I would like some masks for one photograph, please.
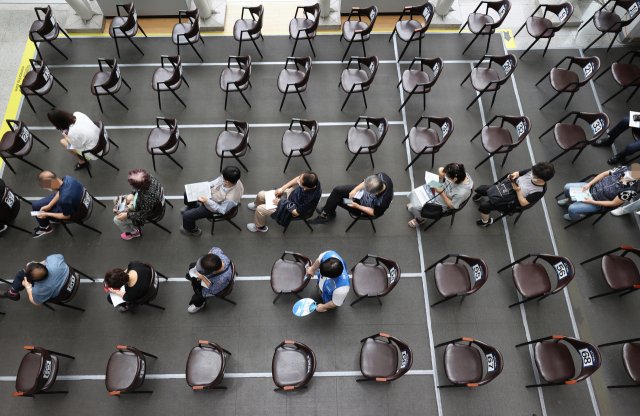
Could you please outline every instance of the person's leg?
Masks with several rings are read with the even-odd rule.
[[[52,200],[56,194],[53,194],[37,201],[32,204],[32,211],[41,211],[41,208],[48,205]],[[50,225],[50,220],[46,217],[42,219],[35,217],[41,229],[47,229]],[[47,212],[55,212],[55,207]]]
[[[276,209],[266,209],[266,205],[264,203],[257,206],[254,216],[254,223],[257,228],[263,229],[265,226],[267,216],[270,215],[276,211]]]
[[[338,186],[333,189],[324,206],[322,210],[326,216],[333,216],[336,212],[336,208],[339,206],[345,209],[349,208],[343,203],[343,199],[348,198],[350,193],[357,185],[341,185],[343,186]]]
[[[483,224],[487,224],[492,223],[492,221],[490,217],[490,213],[497,208],[489,201],[483,201],[480,205],[478,209],[478,210],[481,214],[481,220]]]
[[[477,194],[483,197],[486,196],[487,196],[487,191],[491,185],[480,185],[474,190],[476,194]]]
[[[625,213],[630,213],[635,212],[640,210],[640,199],[626,205],[622,207],[622,209],[624,212]]]
[[[615,165],[624,161],[628,157],[635,153],[640,151],[640,141],[636,141],[626,146],[622,151],[611,157],[607,162],[608,164]]]
[[[578,219],[582,214],[586,214],[595,212],[601,210],[601,206],[583,202],[575,202],[569,206],[568,213],[564,218],[569,220]]]
[[[265,191],[260,191],[256,196],[256,197],[254,200],[254,204],[256,207],[265,203]]]
[[[587,185],[587,183],[583,182],[579,183],[569,183],[565,184],[563,191],[564,199],[561,199],[557,201],[559,205],[563,206],[571,204],[572,202],[570,194],[570,189],[573,188],[580,188],[580,189],[585,185]]]
[[[67,140],[63,138],[60,142],[67,152],[68,152],[78,159],[79,163],[81,165],[86,163],[86,160],[79,154],[77,150],[74,150],[69,148],[70,144]]]
[[[7,291],[0,291],[0,298],[5,298],[16,301],[20,299],[20,291],[24,290],[22,283],[27,273],[23,270],[20,270],[16,275],[12,283],[11,284],[11,288]]]
[[[138,232],[138,228],[133,225],[131,220],[127,219],[123,220],[118,220],[117,216],[114,216],[114,222],[119,228],[122,232],[123,233],[134,234]]]
[[[207,209],[205,205],[203,205],[192,209],[190,209],[183,214],[183,228],[190,232],[195,232],[198,228],[195,221],[201,219],[210,217],[214,214]]]
[[[184,199],[184,205],[189,209],[193,209],[198,207],[199,206],[198,201],[188,202],[186,193],[185,191],[183,201]]]
[[[602,138],[598,140],[594,143],[594,146],[602,146],[611,145],[619,136],[621,134],[630,128],[629,123],[630,120],[628,116],[620,120],[614,128],[610,129],[607,134],[608,138]]]

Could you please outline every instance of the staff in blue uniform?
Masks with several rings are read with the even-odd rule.
[[[334,251],[327,251],[322,253],[311,266],[307,268],[307,275],[317,274],[318,278],[318,289],[322,296],[323,303],[317,305],[316,312],[324,312],[328,310],[342,305],[350,289],[350,284],[347,267],[343,259]]]

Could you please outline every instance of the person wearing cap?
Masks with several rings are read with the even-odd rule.
[[[325,312],[330,309],[338,307],[343,304],[350,289],[350,283],[348,275],[348,269],[343,259],[334,251],[327,251],[320,254],[313,264],[306,269],[307,275],[317,274],[318,280],[318,284],[317,288],[321,295],[323,303],[316,304],[316,312]]]
[[[28,263],[25,268],[19,271],[12,282],[10,290],[6,291],[0,291],[0,298],[16,301],[20,300],[20,292],[26,289],[30,302],[38,307],[48,300],[57,297],[65,283],[69,273],[69,266],[65,263],[64,258],[61,254],[55,254],[49,256],[44,260],[40,262],[33,261]]]
[[[231,262],[219,247],[213,247],[208,253],[189,265],[189,271],[185,276],[191,282],[194,293],[189,304],[188,313],[195,313],[202,309],[206,304],[206,298],[221,292],[227,287],[233,277],[232,273]]]

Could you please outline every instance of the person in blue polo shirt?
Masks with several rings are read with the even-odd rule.
[[[50,219],[59,220],[69,219],[77,210],[80,205],[84,189],[84,186],[77,180],[69,176],[65,176],[60,180],[56,174],[50,171],[43,171],[38,177],[38,181],[41,188],[51,191],[58,191],[54,194],[33,203],[32,207],[33,211],[45,211],[36,217],[39,225],[30,236],[36,238],[54,231],[50,223]]]
[[[317,274],[318,278],[318,289],[322,296],[323,304],[317,304],[316,312],[324,312],[330,309],[341,306],[343,304],[350,289],[350,284],[347,267],[343,259],[334,251],[326,251],[321,254],[312,265],[307,268],[307,275]]]
[[[0,298],[16,301],[20,300],[20,292],[26,289],[28,295],[30,300],[34,305],[39,306],[50,299],[55,298],[59,294],[65,283],[69,273],[69,266],[65,263],[64,258],[61,254],[55,254],[47,257],[44,261],[38,262],[33,261],[28,263],[25,268],[17,273],[9,291],[0,291]]]

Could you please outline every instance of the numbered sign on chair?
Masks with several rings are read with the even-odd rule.
[[[501,19],[502,18],[503,18],[507,10],[507,2],[504,2],[500,9],[499,8],[498,13]]]
[[[50,80],[51,76],[49,68],[48,68],[44,62],[42,64],[43,69],[42,71],[42,75],[46,82],[47,82]]]
[[[109,138],[106,128],[103,128],[103,133],[105,141],[108,141]]]
[[[474,278],[476,282],[484,278],[484,270],[480,262],[472,266],[472,270],[474,275]]]
[[[315,135],[316,129],[315,125],[313,125],[310,131],[311,137],[313,137]]]
[[[309,61],[307,61],[304,66],[305,70],[306,71],[308,72],[310,64]]]
[[[595,63],[592,59],[583,69],[583,70],[585,77],[589,77],[593,72],[595,69]]]
[[[308,353],[307,355],[307,373],[308,375],[311,371],[312,367],[312,360],[310,355]]]
[[[505,74],[507,74],[512,70],[513,66],[513,60],[509,57],[506,62],[502,65],[503,69],[505,72]]]
[[[604,119],[605,118],[601,117],[591,124],[591,128],[592,130],[594,135],[598,134],[599,132],[605,128],[606,128],[606,124]]]
[[[54,15],[52,11],[50,15],[50,20],[53,26],[55,27],[57,22],[56,21],[55,15]]]
[[[441,128],[443,136],[446,136],[450,129],[450,123],[447,121],[445,121]]]
[[[66,289],[68,293],[72,293],[75,287],[76,281],[77,283],[77,278],[75,274],[71,274],[69,279],[69,283],[67,285]]]
[[[295,316],[306,316],[316,310],[317,304],[313,299],[309,298],[305,298],[300,300],[299,300],[294,304],[293,308],[293,312]]]
[[[637,1],[631,5],[628,10],[629,16],[632,18],[640,9],[640,1]]]
[[[523,119],[516,125],[516,129],[518,136],[519,137],[520,137],[526,132],[527,128],[526,122],[525,119]]]
[[[8,189],[7,194],[4,202],[10,209],[12,208],[15,201],[15,197],[13,193],[9,190]]]
[[[375,19],[376,13],[376,7],[374,6],[369,15],[370,20],[373,21],[374,17]]]
[[[316,21],[315,20],[315,15],[314,13],[310,13],[306,11],[305,10],[305,15],[308,20]]]
[[[390,284],[392,284],[397,280],[398,276],[398,268],[395,266],[394,266],[389,270],[390,280]]]
[[[497,370],[497,358],[495,354],[493,353],[488,353],[490,354],[486,354],[487,366],[487,372],[493,372]]]
[[[118,65],[116,63],[114,70],[115,70],[116,80],[120,80],[121,75],[120,70]]]
[[[372,61],[369,66],[370,72],[372,74],[373,74],[375,67],[375,61]]]
[[[134,21],[138,22],[137,21],[137,16],[138,18],[137,12],[138,11],[134,10],[133,15],[132,14]]]
[[[592,348],[588,347],[586,347],[582,349],[577,350],[582,360],[583,367],[589,367],[597,365],[597,360],[596,355]]]
[[[178,138],[180,137],[179,128],[180,127],[176,127],[175,134],[177,139]]]
[[[140,361],[141,367],[140,372],[138,378],[140,379],[144,378],[146,370],[146,364],[144,360],[142,360]]]
[[[400,369],[404,369],[407,368],[408,365],[410,360],[410,351],[408,350],[402,350],[401,353],[401,364]]]
[[[30,136],[31,136],[29,131],[26,126],[23,125],[23,127],[19,134],[19,137],[25,144],[29,142]]]
[[[440,70],[441,69],[440,64],[437,60],[432,69],[434,73],[434,77],[437,76]]]
[[[569,14],[570,11],[568,6],[566,6],[557,14],[558,20],[559,18],[560,23],[562,23],[568,18]]]
[[[378,131],[380,136],[381,137],[384,131],[385,127],[385,123],[383,122],[381,122],[378,127]]]
[[[429,4],[427,4],[423,10],[422,13],[422,15],[426,22],[428,20],[432,13],[431,5]]]
[[[557,274],[559,280],[561,280],[571,275],[571,270],[569,264],[565,261],[563,260],[553,265],[553,267],[555,270]]]
[[[45,360],[42,372],[42,379],[49,379],[50,376],[52,372],[52,361],[50,360]]]
[[[86,209],[90,209],[89,208],[91,201],[91,195],[87,192],[83,200],[83,205],[84,205]]]

